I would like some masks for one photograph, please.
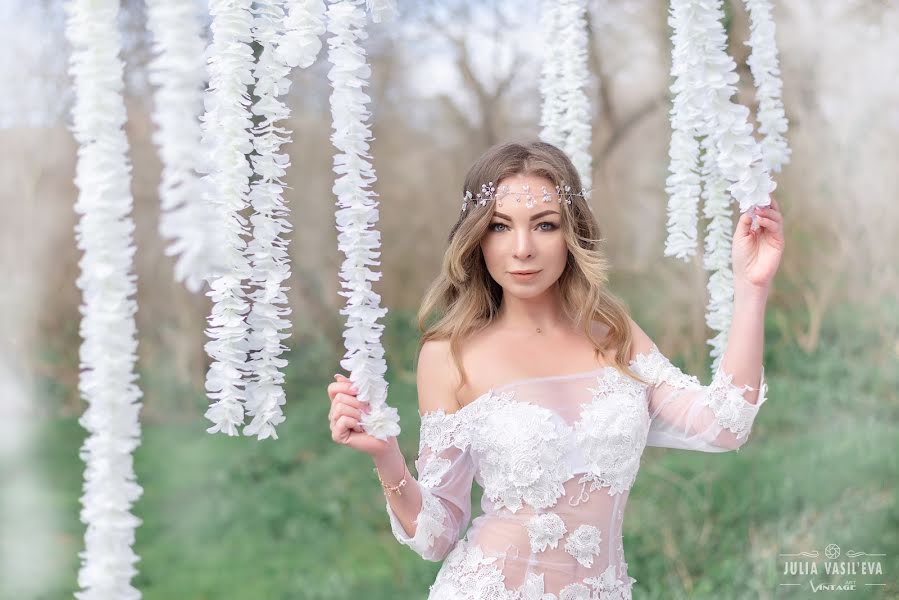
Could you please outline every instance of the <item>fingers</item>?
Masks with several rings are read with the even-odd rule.
[[[332,425],[332,440],[338,443],[345,444],[349,441],[351,431],[356,432],[361,432],[362,430],[358,423],[358,421],[349,416],[340,416]]]
[[[332,411],[334,406],[342,405],[347,405],[353,408],[367,411],[368,403],[356,399],[353,395],[341,392],[338,392],[332,400]]]
[[[350,381],[348,380],[344,382],[333,382],[327,386],[328,395],[332,402],[333,402],[337,394],[342,393],[350,395],[356,395],[358,392]]]
[[[368,403],[355,399],[358,391],[353,385],[350,379],[340,374],[334,375],[336,381],[328,385],[328,394],[332,404],[328,417],[331,425],[332,438],[336,443],[348,444],[352,432],[365,433],[360,423],[364,412],[368,412]]]
[[[738,221],[736,229],[736,234],[742,237],[748,236],[751,230],[752,218],[751,210],[748,210],[740,216],[740,218]]]
[[[353,407],[341,402],[335,402],[329,412],[329,420],[333,422],[341,416],[350,416],[358,421],[362,419],[363,415],[363,410],[360,408]]]
[[[777,232],[779,233],[782,229],[782,224],[778,221],[770,218],[759,216],[758,219],[760,226],[772,232]]]
[[[779,221],[783,218],[782,214],[773,206],[766,207],[755,207],[755,213],[760,216]]]

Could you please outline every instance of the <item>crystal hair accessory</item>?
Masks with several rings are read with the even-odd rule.
[[[544,203],[549,203],[553,202],[553,196],[545,186],[541,186],[540,192],[532,191],[530,185],[522,185],[520,191],[513,191],[508,184],[500,185],[498,190],[492,181],[481,186],[481,191],[474,196],[470,190],[466,190],[463,199],[461,212],[466,212],[469,203],[473,203],[479,206],[485,206],[488,201],[496,200],[498,206],[502,207],[504,199],[510,196],[514,197],[516,202],[520,203],[522,197],[526,197],[526,207],[531,208],[537,204],[537,197]],[[588,200],[590,192],[583,189],[579,192],[572,192],[570,186],[563,181],[561,185],[554,186],[559,205],[564,198],[566,202],[570,206],[573,197],[581,197]]]

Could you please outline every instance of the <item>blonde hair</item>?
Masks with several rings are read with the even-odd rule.
[[[449,233],[448,245],[439,274],[427,290],[418,313],[418,327],[422,334],[419,347],[429,340],[449,340],[453,359],[462,377],[459,390],[468,380],[461,359],[462,343],[467,336],[486,327],[497,315],[503,292],[502,288],[489,274],[479,243],[490,223],[495,207],[481,209],[471,200]],[[561,228],[569,251],[566,266],[558,281],[565,315],[581,328],[594,346],[595,358],[612,356],[611,365],[629,377],[642,381],[628,366],[632,340],[628,314],[622,302],[606,289],[609,266],[598,245],[601,240],[599,224],[583,197],[573,196],[570,204],[560,202]],[[541,176],[560,186],[569,185],[572,192],[581,192],[581,180],[569,158],[557,147],[541,141],[501,143],[489,149],[475,161],[466,175],[463,190],[458,196],[460,203],[465,190],[480,191],[483,184],[499,182],[513,175]],[[597,320],[609,327],[604,340],[594,339],[592,323]],[[434,324],[426,327],[425,323],[430,314],[438,308],[443,312]]]

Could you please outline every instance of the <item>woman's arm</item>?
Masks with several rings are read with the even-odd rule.
[[[403,528],[408,537],[414,537],[416,530],[415,520],[421,512],[422,502],[422,495],[407,466],[406,460],[400,449],[395,437],[390,439],[389,448],[382,454],[372,456],[375,467],[384,483],[389,486],[394,487],[405,478],[406,482],[403,486],[399,488],[400,493],[385,494],[391,509]]]
[[[732,242],[732,263],[734,287],[734,299],[733,316],[721,365],[722,369],[733,377],[733,384],[755,386],[761,377],[763,352],[764,314],[769,290],[784,250],[783,218],[779,211],[778,203],[772,196],[770,206],[755,209],[759,226],[754,232],[751,227],[752,216],[748,211],[739,218]],[[745,395],[746,401],[754,404],[758,399],[758,389]]]
[[[405,460],[394,438],[384,451],[371,455],[384,483],[391,487],[398,485],[405,477],[406,483],[400,488],[401,494],[387,493],[387,509],[394,537],[427,560],[438,561],[446,557],[456,544],[471,515],[471,491],[474,473],[474,466],[468,447],[456,446],[454,436],[460,425],[456,411],[459,407],[453,392],[454,388],[450,372],[452,362],[448,355],[448,344],[429,342],[423,346],[416,369],[421,427],[419,453],[416,463],[417,480],[406,467]]]
[[[758,399],[757,383],[761,380],[764,339],[764,314],[767,302],[768,290],[735,283],[734,309],[733,316],[728,335],[726,348],[720,364],[723,371],[733,377],[732,383],[737,387],[752,386],[753,390],[743,396],[748,403],[755,404]]]

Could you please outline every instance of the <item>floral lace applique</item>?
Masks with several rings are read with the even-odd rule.
[[[555,594],[545,592],[544,585],[544,574],[528,573],[525,583],[519,588],[520,600],[558,600]]]
[[[761,387],[758,398],[755,404],[748,403],[744,396],[744,392],[755,390],[751,386],[745,385],[741,388],[732,384],[733,376],[726,373],[719,365],[708,392],[707,402],[716,416],[717,420],[721,427],[730,431],[736,435],[737,439],[743,438],[749,433],[759,406],[764,400],[768,385],[764,384],[764,368],[762,368]]]
[[[610,564],[602,574],[596,577],[587,578],[583,581],[591,586],[594,594],[592,597],[598,600],[631,600],[631,586],[635,579],[628,577],[628,582],[617,578],[615,564]],[[626,567],[626,563],[622,566]]]
[[[583,523],[568,536],[565,546],[565,551],[571,555],[582,565],[588,568],[592,566],[594,557],[600,555],[601,532],[597,527]]]
[[[475,410],[467,415],[469,425],[471,448],[480,458],[480,469],[485,497],[515,513],[526,503],[537,510],[553,506],[565,492],[563,483],[573,476],[565,455],[571,444],[571,430],[563,423],[556,422],[553,411],[525,402],[511,401],[512,393],[508,392],[500,396],[494,394],[471,405]]]
[[[664,383],[680,389],[701,388],[702,384],[697,377],[683,373],[680,369],[671,363],[669,359],[663,355],[654,343],[647,354],[637,354],[632,363],[632,369],[648,381],[654,386]]]
[[[418,482],[423,486],[429,488],[433,488],[438,485],[452,464],[450,460],[439,456],[430,456],[427,460],[418,478]]]
[[[591,591],[587,586],[581,583],[573,583],[564,587],[561,591],[559,596],[559,600],[591,600]]]
[[[600,378],[595,388],[588,388],[593,394],[593,400],[584,407],[579,420],[575,425],[576,443],[590,461],[590,474],[579,482],[592,481],[591,491],[604,487],[608,488],[609,496],[628,490],[633,485],[640,466],[640,459],[645,446],[650,422],[646,402],[645,388],[613,369]]]
[[[527,522],[526,526],[530,542],[531,549],[533,553],[543,552],[547,547],[556,548],[559,541],[567,531],[565,524],[559,515],[555,513],[544,513],[535,516]]]
[[[520,592],[508,590],[505,586],[503,573],[494,565],[498,557],[485,557],[480,547],[468,543],[461,539],[448,556],[434,583],[430,588],[429,598],[444,600],[521,600]]]
[[[416,524],[416,533],[415,538],[424,540],[427,548],[433,547],[435,539],[439,538],[445,531],[444,518],[445,520],[445,511],[442,505],[436,497],[422,489],[422,509],[418,517]]]
[[[458,444],[458,439],[465,428],[460,414],[458,412],[448,413],[441,409],[421,415],[421,422],[419,446],[419,454],[428,446],[435,454]]]

